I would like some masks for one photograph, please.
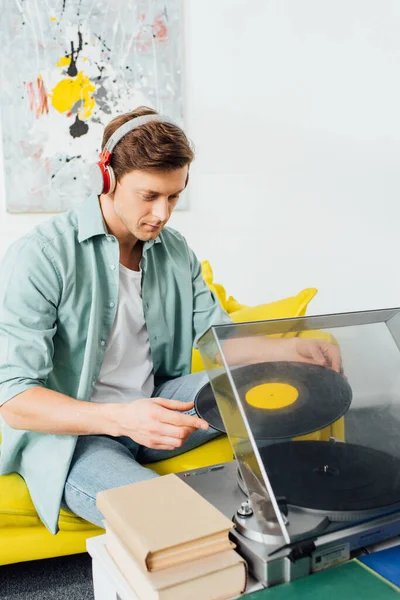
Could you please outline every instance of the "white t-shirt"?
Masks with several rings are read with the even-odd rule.
[[[142,272],[133,271],[119,264],[120,272],[119,295],[117,313],[107,346],[100,374],[93,391],[92,401],[99,402],[128,402],[143,397],[151,397],[154,389],[154,381],[153,366],[148,335],[144,316],[141,292],[141,284]]]

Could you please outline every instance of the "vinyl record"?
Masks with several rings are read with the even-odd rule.
[[[276,443],[260,449],[261,456],[275,495],[286,498],[287,504],[315,511],[324,511],[333,520],[349,520],[362,518],[363,514],[400,505],[400,459],[385,452],[354,444],[339,442],[296,441]]]
[[[232,376],[240,397],[252,432],[255,439],[286,439],[310,433],[325,427],[340,418],[349,408],[352,397],[352,391],[346,379],[341,375],[330,369],[312,364],[296,362],[267,362],[240,367],[231,371]],[[225,432],[225,427],[222,420],[211,385],[207,383],[198,393],[195,399],[195,407],[197,414],[217,430]],[[231,421],[231,434],[241,436],[240,423],[236,432],[234,422],[238,412],[227,375],[225,373],[213,379],[213,386],[219,402],[227,404],[224,413]]]

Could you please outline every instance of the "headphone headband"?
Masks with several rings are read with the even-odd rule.
[[[153,121],[157,121],[167,123],[174,125],[178,127],[174,121],[167,116],[162,115],[158,114],[152,114],[134,118],[120,126],[111,136],[104,147],[103,152],[107,151],[111,155],[115,147],[118,143],[126,134],[135,129],[149,122]]]

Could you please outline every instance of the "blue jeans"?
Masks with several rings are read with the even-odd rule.
[[[103,435],[79,436],[68,476],[66,481],[62,505],[76,514],[90,522],[99,526],[103,526],[103,517],[96,505],[96,495],[100,491],[158,477],[157,473],[141,465],[166,459],[188,451],[207,442],[221,434],[214,429],[210,428],[206,430],[196,430],[179,449],[171,450],[156,450],[141,446],[128,437],[115,438]],[[153,396],[184,401],[193,401],[198,391],[208,382],[207,373],[201,372],[171,380],[155,389]],[[188,414],[195,414],[194,408]]]

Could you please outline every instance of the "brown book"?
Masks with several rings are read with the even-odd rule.
[[[195,557],[207,556],[236,547],[228,538],[230,529],[234,526],[233,522],[174,474],[164,476],[100,492],[97,496],[97,506],[111,527],[144,570],[154,571],[190,561]]]
[[[140,600],[194,600],[223,600],[237,596],[245,591],[247,579],[247,567],[245,561],[233,550],[228,550],[209,556],[197,559],[182,565],[175,566],[156,572],[143,571],[139,564],[106,522],[106,549],[132,589]]]

